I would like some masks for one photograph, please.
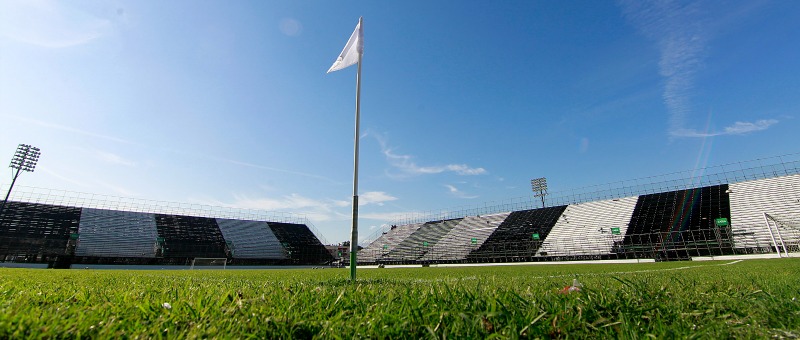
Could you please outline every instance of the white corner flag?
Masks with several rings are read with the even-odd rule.
[[[337,71],[353,65],[359,62],[359,55],[363,54],[363,32],[361,26],[361,20],[360,20],[351,36],[347,42],[343,50],[330,68],[326,73]]]
[[[358,244],[358,183],[360,123],[360,99],[362,59],[363,51],[363,17],[361,17],[354,31],[337,59],[326,73],[328,73],[340,70],[358,63],[358,69],[356,79],[356,106],[354,144],[354,165],[353,188],[353,207],[350,247],[350,273],[351,281],[356,282],[356,275]]]

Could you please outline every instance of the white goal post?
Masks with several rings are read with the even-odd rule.
[[[199,269],[226,269],[227,258],[194,258],[191,263],[190,270]]]

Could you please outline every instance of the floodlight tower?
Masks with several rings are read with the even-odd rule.
[[[12,159],[9,167],[16,170],[11,170],[14,172],[12,181],[6,196],[2,203],[0,206],[0,218],[2,217],[2,213],[15,183],[17,179],[22,171],[33,172],[40,155],[40,149],[27,144],[19,144],[19,145]]]
[[[545,206],[545,195],[547,195],[547,185],[546,178],[543,177],[541,178],[532,179],[531,182],[532,191],[534,192],[534,197],[541,197],[542,204],[542,208],[546,207]]]

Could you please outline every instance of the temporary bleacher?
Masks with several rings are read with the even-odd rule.
[[[232,258],[251,259],[286,259],[286,252],[282,245],[269,226],[267,222],[259,221],[252,221],[216,218],[216,221],[231,251]]]
[[[755,250],[768,250],[774,248],[773,237],[777,239],[778,235],[771,236],[764,215],[766,213],[785,221],[800,221],[800,174],[769,178],[729,184],[731,217],[731,225],[734,243],[738,252],[747,252]]]
[[[479,261],[525,261],[535,256],[539,248],[567,206],[557,206],[530,210],[516,211],[511,213],[477,250],[470,253],[467,258]]]
[[[292,263],[301,264],[323,264],[333,260],[332,255],[327,251],[325,247],[309,228],[306,224],[275,222],[267,222],[270,228],[283,247],[286,251],[289,259]]]
[[[79,237],[75,252],[75,256],[102,257],[125,257],[152,258],[156,257],[157,241],[158,234],[154,214],[140,213],[87,208],[83,208],[80,216]]]
[[[636,257],[683,257],[704,255],[727,254],[732,253],[732,243],[730,229],[726,226],[715,226],[715,220],[722,218],[730,220],[728,184],[639,196],[623,242],[615,251],[629,253]]]
[[[779,246],[776,250],[781,251],[781,250],[793,252],[797,252],[800,251],[800,219],[792,217],[788,215],[780,215],[775,214],[771,215],[767,215],[771,227],[778,236],[777,243]]]
[[[428,222],[423,225],[399,243],[385,256],[384,260],[389,261],[403,261],[416,260],[429,253],[441,238],[462,221],[461,217],[456,219],[452,219]]]
[[[156,214],[155,217],[158,233],[158,237],[163,240],[163,252],[162,256],[166,258],[193,258],[197,257],[206,258],[223,258],[229,255],[226,249],[226,243],[216,223],[215,219],[211,218],[187,216]]]
[[[78,231],[81,209],[73,207],[22,202],[8,201],[0,217],[0,228],[2,228],[2,237],[0,237],[0,255],[6,258],[13,257],[29,258],[27,260],[40,259],[52,255],[70,255],[74,250],[75,241]]]
[[[417,230],[425,224],[423,223],[415,223],[411,224],[396,226],[392,226],[389,230],[384,232],[380,237],[376,239],[363,249],[358,252],[358,262],[370,263],[382,260],[383,258],[405,239],[411,235]]]
[[[614,243],[622,241],[627,230],[627,226],[636,205],[638,197],[626,197],[624,198],[590,202],[569,205],[560,217],[540,247],[538,256],[576,257],[611,254]]]
[[[433,246],[429,252],[422,257],[422,260],[430,262],[448,262],[464,260],[469,253],[482,245],[486,240],[508,216],[510,212],[478,216],[469,216],[464,218],[456,225]]]

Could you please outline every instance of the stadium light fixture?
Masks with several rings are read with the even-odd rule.
[[[16,170],[12,170],[13,174],[13,179],[4,200],[0,206],[0,218],[2,218],[2,213],[4,209],[14,185],[21,172],[25,171],[28,172],[33,172],[40,156],[40,149],[36,147],[26,144],[19,144],[15,153],[12,159],[9,167]]]
[[[545,177],[533,179],[532,178],[531,183],[532,190],[534,193],[534,197],[541,197],[542,204],[542,208],[546,207],[545,206],[545,197],[547,194],[547,182]]]

